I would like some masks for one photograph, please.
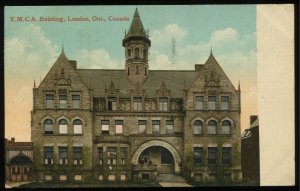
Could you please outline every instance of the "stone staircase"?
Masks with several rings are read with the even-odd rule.
[[[158,181],[161,182],[186,182],[185,180],[182,176],[174,174],[159,174],[158,177]]]

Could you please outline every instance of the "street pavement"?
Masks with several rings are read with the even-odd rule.
[[[163,187],[193,187],[193,186],[184,182],[159,182],[159,184]]]

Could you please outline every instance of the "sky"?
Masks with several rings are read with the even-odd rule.
[[[29,7],[25,6],[19,7],[5,7],[4,30],[5,109],[5,138],[15,137],[17,141],[30,141],[30,112],[32,108],[32,90],[35,79],[37,87],[58,58],[63,45],[66,56],[71,60],[77,60],[77,67],[88,69],[124,69],[125,64],[122,43],[125,31],[129,29],[135,9],[138,8],[141,19],[145,29],[149,31],[151,46],[149,52],[149,70],[166,70],[175,69],[194,70],[194,64],[204,64],[209,56],[211,48],[216,59],[233,84],[237,88],[239,80],[241,85],[241,99],[242,103],[241,122],[242,133],[249,125],[249,115],[257,115],[257,81],[256,69],[257,65],[256,56],[256,5],[220,5],[148,6],[61,6]],[[41,22],[39,17],[50,17],[63,18],[65,22],[57,22],[53,21]],[[87,17],[91,21],[67,21],[71,18]],[[129,18],[125,21],[110,21],[109,18]],[[93,17],[102,17],[102,21],[93,21]],[[22,21],[18,21],[16,17],[22,17]]]

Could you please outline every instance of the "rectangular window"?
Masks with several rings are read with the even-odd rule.
[[[116,175],[108,175],[108,180],[111,181],[115,181],[116,179]]]
[[[174,121],[172,120],[167,120],[166,123],[166,134],[173,134],[174,130]]]
[[[196,105],[195,103],[196,110],[203,110],[204,109],[203,104],[203,96],[196,96],[195,99]]]
[[[67,134],[68,132],[68,125],[66,124],[59,124],[59,133],[62,134]]]
[[[203,181],[203,178],[202,173],[195,173],[194,176],[194,180],[197,181]]]
[[[74,165],[82,165],[82,147],[73,147],[73,157]]]
[[[208,164],[213,165],[217,164],[217,147],[208,147]]]
[[[103,175],[98,175],[98,179],[99,181],[103,181],[104,179]]]
[[[68,151],[68,147],[59,147],[59,164],[67,164],[67,159]]]
[[[222,164],[227,165],[231,164],[231,147],[222,147]]]
[[[152,123],[152,134],[155,135],[159,135],[160,133],[160,121],[158,120],[153,120]]]
[[[123,120],[116,120],[115,122],[116,130],[116,134],[122,134],[123,132]]]
[[[229,96],[221,96],[221,110],[228,110],[229,108]]]
[[[121,181],[125,181],[126,179],[126,174],[121,174],[120,179]]]
[[[127,152],[127,147],[120,147],[120,163],[122,164],[126,164]]]
[[[209,175],[209,181],[216,181],[217,179],[217,174],[213,173],[212,173],[210,174]]]
[[[216,108],[216,96],[208,96],[208,102],[209,110],[215,110]]]
[[[60,181],[66,181],[67,179],[67,175],[60,175],[59,178]]]
[[[148,173],[141,173],[142,179],[143,180],[149,180],[150,176],[150,174]]]
[[[202,164],[203,160],[202,162],[203,156],[203,148],[201,147],[194,147],[194,164]]]
[[[116,97],[108,97],[108,110],[111,111],[117,110],[117,101]]]
[[[232,177],[231,173],[224,173],[223,176],[224,181],[232,181]]]
[[[72,108],[75,109],[79,109],[80,107],[80,95],[72,95]]]
[[[45,148],[44,146],[44,164],[53,164],[53,147],[46,146]]]
[[[82,179],[82,175],[75,175],[74,178],[75,181],[81,181]]]
[[[101,120],[101,124],[102,132],[103,135],[108,135],[109,133],[109,120]]]
[[[168,98],[162,97],[160,98],[159,99],[159,110],[162,111],[167,111],[168,109]]]
[[[142,109],[142,98],[140,97],[134,97],[133,100],[133,104],[134,110],[139,111],[143,110]]]
[[[104,156],[103,147],[99,147],[97,148],[98,152],[98,164],[102,165],[103,164],[103,160]]]
[[[117,158],[117,147],[107,147],[107,151],[108,155],[107,160],[108,158],[107,164],[116,164]]]
[[[66,109],[67,107],[67,95],[59,95],[59,108],[62,109]]]
[[[140,120],[138,121],[139,127],[139,134],[145,134],[146,132],[146,120]]]
[[[46,108],[50,108],[48,109],[54,108],[54,95],[52,94],[46,94]]]
[[[44,179],[45,177],[45,181],[51,181],[52,180],[52,176],[50,175],[45,175]]]

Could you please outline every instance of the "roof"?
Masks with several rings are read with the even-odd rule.
[[[250,123],[250,127],[247,129],[244,130],[246,131],[242,134],[241,139],[247,138],[251,137],[252,133],[252,129],[255,127],[259,127],[259,119],[257,118],[251,125]]]
[[[189,88],[197,75],[198,72],[191,70],[185,70],[187,71],[179,70],[150,70],[148,76],[143,84],[141,84],[141,88],[145,90],[145,98],[152,98],[156,97],[156,90],[160,89],[163,82],[165,83],[167,89],[171,91],[170,93],[172,98],[182,98],[182,92],[184,88]],[[120,97],[130,97],[130,90],[134,86],[130,82],[126,77],[124,70],[118,70],[96,69],[77,69],[77,72],[83,81],[89,86],[93,89],[94,97],[105,97],[105,89],[110,83],[112,81],[116,88],[119,89]]]
[[[138,9],[136,8],[132,22],[129,30],[127,34],[126,33],[126,38],[130,36],[142,36],[146,37],[146,33],[142,23],[141,20],[140,15],[139,17]]]

